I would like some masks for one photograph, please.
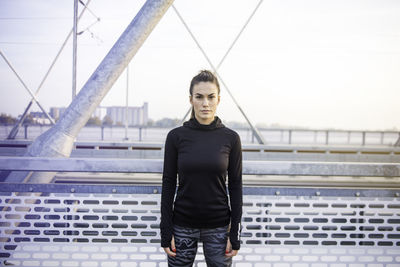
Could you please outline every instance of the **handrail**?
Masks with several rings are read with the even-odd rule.
[[[159,159],[116,159],[94,158],[62,158],[40,157],[0,157],[0,170],[11,171],[69,172],[95,172],[118,173],[162,173],[163,160]],[[243,174],[254,175],[293,175],[316,176],[354,176],[377,177],[400,177],[400,163],[376,163],[342,162],[304,162],[282,161],[251,161],[247,160],[243,162]]]
[[[79,194],[83,193],[104,194],[160,194],[162,189],[160,185],[121,185],[99,184],[48,184],[26,183],[1,183],[0,192],[23,192],[58,193],[72,193]],[[289,187],[275,186],[271,187],[267,186],[243,186],[243,195],[266,196],[313,196],[324,197],[328,196],[343,197],[400,197],[400,188],[374,188],[374,190],[362,188],[335,188],[313,187]]]
[[[257,127],[258,130],[263,131],[287,131],[310,132],[327,132],[358,133],[382,133],[399,134],[400,136],[400,131],[392,130],[357,130],[335,129],[313,128],[289,128],[267,127]],[[163,129],[170,130],[174,127],[154,126],[134,125],[130,125],[129,128],[134,129],[134,128],[139,129]],[[85,128],[115,128],[115,129],[119,128],[123,128],[126,126],[116,125],[85,125]],[[30,124],[28,123],[23,126],[30,127],[49,127],[52,125],[46,124]],[[231,128],[235,130],[250,130],[249,127],[240,127],[232,126],[227,125]],[[0,126],[9,127],[13,127],[15,124],[1,124]]]
[[[396,141],[400,138],[400,131],[359,130],[345,130],[323,129],[301,129],[279,128],[257,128],[262,133],[268,144],[295,144],[299,142],[304,143],[303,141],[298,141],[298,138],[304,138],[303,134],[307,133],[307,143],[316,144],[332,144],[359,145],[363,146],[371,144],[377,144],[391,146],[395,146]],[[154,140],[161,141],[168,131],[174,127],[163,128],[165,127],[141,126],[130,126],[129,129],[138,131],[131,137],[138,141],[149,140]],[[124,140],[123,131],[118,131],[125,128],[119,126],[86,126],[82,129],[90,130],[90,138],[104,140],[106,135],[111,133],[111,137],[105,138],[108,140]],[[50,126],[46,125],[25,125],[24,133],[22,136],[25,140],[35,138]],[[235,130],[242,134],[244,143],[254,143],[254,136],[249,136],[249,128],[237,127],[231,127]],[[159,138],[155,139],[146,137],[147,133],[153,130],[163,131]],[[39,133],[35,134],[28,130],[29,127],[36,128],[40,128]],[[6,127],[5,131],[7,134],[8,125],[0,125],[0,127]],[[340,134],[340,142],[335,141],[338,137],[334,135]],[[369,142],[370,138],[378,141]],[[96,135],[92,131],[97,129]],[[77,140],[82,140],[80,135]]]
[[[338,154],[343,153],[347,154],[350,153],[365,153],[369,154],[373,152],[379,152],[391,154],[400,154],[400,147],[384,146],[360,146],[338,145],[325,145],[321,144],[317,145],[304,145],[300,144],[296,145],[287,145],[289,144],[276,145],[242,144],[242,151],[247,152],[285,152],[300,153],[305,152],[332,153]],[[92,149],[96,150],[109,149],[142,150],[161,150],[165,147],[163,142],[131,142],[121,141],[117,142],[109,141],[76,141],[74,144],[74,149]],[[33,142],[29,140],[0,140],[0,147],[6,147],[25,148]]]

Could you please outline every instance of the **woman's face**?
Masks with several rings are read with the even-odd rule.
[[[200,82],[193,86],[193,91],[190,97],[190,102],[194,109],[196,119],[202,124],[210,124],[214,120],[214,116],[218,105],[220,101],[220,97],[218,93],[218,88],[214,83],[210,82]]]

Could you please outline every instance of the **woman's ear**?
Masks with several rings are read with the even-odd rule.
[[[189,98],[190,104],[194,104],[192,102],[192,95],[189,95]]]
[[[218,95],[218,103],[217,104],[221,103],[220,102],[220,95]]]

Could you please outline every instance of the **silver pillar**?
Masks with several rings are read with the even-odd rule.
[[[36,139],[27,150],[26,156],[69,157],[73,147],[74,141],[81,128],[84,126],[92,114],[136,53],[173,2],[173,0],[147,0],[141,9],[103,60],[55,125]],[[51,181],[55,173],[34,173],[27,182],[47,183]],[[13,172],[6,179],[6,181],[19,182],[24,181],[26,175]]]

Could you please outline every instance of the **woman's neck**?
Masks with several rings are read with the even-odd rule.
[[[212,118],[208,118],[205,120],[200,118],[196,116],[196,115],[195,113],[195,117],[198,122],[203,125],[208,125],[212,123],[214,121],[215,117],[214,115]]]

